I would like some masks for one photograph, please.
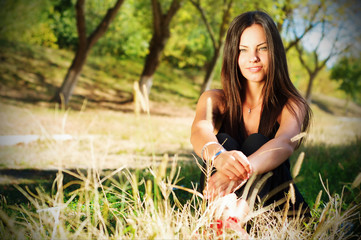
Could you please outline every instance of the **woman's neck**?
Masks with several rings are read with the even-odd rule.
[[[262,89],[263,91],[264,82],[248,82],[246,89],[245,104],[246,104],[250,107],[257,105],[262,101],[263,95],[262,97],[263,92]]]

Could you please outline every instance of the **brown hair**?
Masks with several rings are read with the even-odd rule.
[[[290,99],[296,104],[298,108],[305,112],[305,117],[302,126],[302,131],[306,131],[309,126],[309,121],[311,117],[311,111],[307,103],[294,86],[290,79],[287,64],[286,55],[281,37],[273,20],[268,14],[260,11],[253,11],[244,13],[236,17],[232,22],[228,30],[224,46],[223,63],[221,73],[222,83],[225,96],[226,107],[225,118],[225,130],[233,137],[239,139],[238,133],[240,128],[242,133],[246,136],[244,125],[241,121],[242,117],[242,103],[245,97],[245,92],[246,80],[240,71],[238,64],[240,38],[244,30],[254,24],[258,24],[262,26],[266,35],[269,54],[269,69],[263,90],[263,110],[262,115],[268,118],[261,117],[259,132],[264,135],[270,137],[273,131],[278,117],[287,101]],[[297,112],[292,107],[290,103],[286,105],[295,116]]]

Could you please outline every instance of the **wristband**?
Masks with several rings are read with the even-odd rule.
[[[222,153],[226,151],[225,150],[222,146],[222,149],[215,154],[211,159],[211,163],[212,162]]]
[[[203,147],[201,151],[201,155],[202,161],[204,159],[203,155],[206,148],[210,145],[214,144],[218,144],[219,146],[219,144],[220,143],[216,142],[212,141],[214,142],[207,142]]]

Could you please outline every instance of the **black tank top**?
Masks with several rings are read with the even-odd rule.
[[[244,142],[246,134],[244,134],[242,133],[242,129],[245,129],[244,125],[243,118],[242,119],[238,133],[239,144],[242,146]],[[269,140],[274,138],[279,128],[279,124],[280,123],[276,122],[273,127],[272,131],[271,132],[268,136],[266,136]],[[265,115],[264,112],[262,112],[259,124],[257,133],[260,133],[261,135],[260,129],[261,123],[265,121],[263,120],[267,120]],[[218,132],[222,132],[227,133],[225,129],[223,122]],[[230,134],[229,132],[228,134]]]

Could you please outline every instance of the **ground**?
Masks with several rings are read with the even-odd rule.
[[[20,103],[14,104],[2,100],[0,106],[2,113],[0,117],[0,135],[36,135],[44,139],[27,143],[20,143],[10,146],[1,146],[0,160],[1,168],[20,169],[56,169],[60,167],[71,169],[93,167],[105,169],[115,169],[122,166],[133,167],[143,167],[155,160],[160,160],[165,153],[171,156],[178,155],[179,160],[194,160],[191,145],[189,141],[190,135],[190,129],[194,115],[194,109],[187,107],[175,107],[169,104],[152,102],[150,115],[146,114],[137,115],[133,111],[133,103],[124,104],[117,110],[110,110],[106,108],[89,108],[83,107],[83,110],[60,109],[55,105],[44,103],[36,105]],[[316,104],[312,104],[314,115],[311,130],[305,143],[319,142],[327,144],[339,144],[361,135],[361,119],[356,106],[353,110],[354,114],[348,117],[334,115],[321,108]],[[62,141],[51,140],[54,136],[61,134],[72,137],[72,139]],[[333,109],[335,104],[328,104],[327,109]]]

